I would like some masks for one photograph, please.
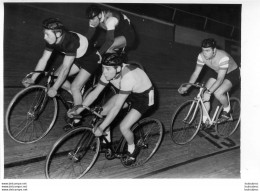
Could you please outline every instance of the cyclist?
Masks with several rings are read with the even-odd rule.
[[[128,144],[128,151],[126,161],[126,165],[129,165],[135,162],[137,156],[140,150],[137,146],[135,146],[133,133],[130,129],[135,122],[138,121],[143,114],[154,105],[154,89],[152,84],[149,78],[145,72],[139,68],[125,63],[126,59],[125,53],[106,53],[103,57],[102,62],[103,72],[101,77],[97,86],[86,98],[83,102],[83,105],[87,106],[91,105],[98,96],[100,94],[107,84],[111,83],[119,92],[111,98],[103,107],[101,114],[107,117],[105,119],[94,131],[96,136],[101,136],[103,132],[111,123],[115,118],[119,112],[121,108],[127,108],[131,103],[131,109],[125,117],[121,122],[119,126],[121,132],[125,138]],[[68,116],[71,117],[76,114],[78,114],[84,109],[79,109],[73,113],[74,112],[68,112]],[[106,131],[109,141],[111,141],[109,127]]]
[[[240,70],[238,66],[231,56],[226,52],[222,50],[216,48],[217,46],[216,41],[211,38],[203,40],[201,45],[202,51],[198,56],[197,60],[197,64],[194,71],[189,80],[189,83],[195,83],[204,65],[210,67],[208,75],[209,79],[205,85],[207,89],[204,93],[203,97],[207,111],[209,111],[210,107],[210,98],[212,94],[220,101],[224,108],[222,114],[221,113],[222,120],[228,120],[230,117],[231,108],[230,107],[226,92],[230,91],[229,90],[240,82]],[[179,94],[184,94],[190,87],[190,85],[182,87],[182,85],[178,90]],[[205,111],[203,111],[203,123],[207,125],[206,116]]]
[[[112,53],[116,51],[117,49],[121,49],[127,47],[129,48],[133,46],[135,41],[135,33],[133,28],[128,17],[125,15],[117,11],[106,9],[102,9],[96,5],[92,5],[87,8],[86,13],[87,17],[89,20],[89,26],[87,34],[87,38],[91,40],[95,33],[97,27],[99,27],[105,30],[106,32],[105,42],[102,45],[98,51],[102,55],[107,52],[108,53]]]
[[[101,60],[101,57],[95,49],[95,48],[90,46],[87,38],[82,35],[78,33],[66,30],[63,24],[59,19],[55,18],[48,18],[43,21],[42,25],[43,29],[44,39],[46,41],[46,45],[42,55],[37,64],[35,70],[38,71],[42,71],[46,68],[47,63],[50,58],[53,51],[54,50],[65,54],[63,61],[60,67],[55,71],[55,75],[59,77],[48,91],[48,95],[52,97],[56,96],[57,90],[61,87],[72,93],[74,104],[77,105],[82,103],[81,89],[91,75],[94,73],[98,66],[98,61]],[[34,73],[31,78],[25,78],[22,82],[25,87],[30,86],[28,85],[33,84],[39,75],[39,73]],[[71,85],[69,81],[66,81],[67,76],[69,76],[78,73]]]

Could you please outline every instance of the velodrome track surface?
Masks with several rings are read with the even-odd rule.
[[[164,125],[165,135],[162,143],[159,149],[154,156],[142,167],[132,169],[124,168],[119,159],[107,160],[102,152],[97,161],[90,171],[82,178],[240,178],[240,128],[230,138],[222,139],[218,137],[214,131],[208,132],[202,132],[196,136],[194,140],[188,144],[183,146],[177,145],[172,142],[169,133],[170,123],[172,115],[180,104],[186,99],[194,97],[196,92],[192,91],[189,95],[184,97],[179,95],[176,88],[159,88],[160,96],[160,106],[152,116],[161,120]],[[35,143],[27,145],[17,143],[12,140],[8,136],[4,128],[4,178],[9,179],[40,179],[45,178],[44,173],[45,158],[55,141],[64,133],[62,127],[65,123],[63,119],[65,112],[64,107],[60,103],[60,107],[58,119],[53,128],[47,136],[41,140]],[[4,93],[4,109],[6,110],[8,103],[20,88],[5,88]],[[238,97],[240,92],[236,91],[232,94]]]

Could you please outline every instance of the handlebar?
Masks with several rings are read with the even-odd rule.
[[[184,83],[180,85],[183,86],[189,85],[192,86],[199,88],[206,89],[205,85],[202,83]]]
[[[57,77],[53,75],[53,71],[51,70],[49,71],[35,71],[31,72],[28,74],[27,74],[25,78],[31,78],[34,73],[37,73],[44,74],[44,76],[48,76]]]
[[[72,112],[78,110],[76,109],[82,108],[86,109],[93,114],[100,118],[103,118],[103,116],[99,114],[99,113],[95,111],[95,108],[90,108],[87,106],[81,105],[78,105],[74,106],[71,110]],[[81,118],[81,116],[79,115],[73,115],[73,118]]]

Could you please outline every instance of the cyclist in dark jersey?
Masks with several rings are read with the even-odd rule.
[[[105,30],[106,30],[106,38],[104,43],[98,51],[102,55],[107,52],[108,53],[112,53],[116,51],[117,49],[121,49],[127,47],[129,48],[133,46],[135,41],[135,33],[133,28],[128,17],[125,15],[117,11],[106,9],[102,9],[99,7],[95,5],[91,5],[91,6],[87,8],[86,13],[89,20],[89,28],[87,34],[87,39],[91,39],[95,33],[97,27],[99,27]]]
[[[209,78],[205,85],[207,89],[204,93],[204,98],[206,110],[209,111],[210,107],[209,101],[212,94],[220,101],[224,108],[221,116],[224,120],[228,120],[230,116],[231,109],[229,103],[226,92],[230,91],[231,88],[237,85],[240,81],[240,70],[238,66],[231,56],[226,52],[222,50],[216,48],[216,41],[211,38],[202,40],[202,52],[198,55],[196,68],[190,78],[189,83],[195,83],[204,65],[208,66],[210,70],[207,77]],[[178,90],[181,94],[185,93],[191,87],[189,86],[184,87],[182,85]],[[205,124],[207,118],[205,112],[203,112],[203,121]]]
[[[135,146],[133,133],[131,130],[132,125],[139,120],[141,116],[151,108],[154,104],[154,89],[152,84],[149,78],[145,72],[141,69],[131,65],[125,63],[125,56],[120,53],[106,53],[103,57],[102,62],[103,72],[99,82],[96,88],[91,92],[89,94],[83,102],[83,105],[87,106],[91,105],[106,86],[109,83],[113,85],[119,92],[111,98],[103,107],[101,114],[107,117],[105,119],[94,131],[96,136],[101,136],[104,130],[107,129],[106,132],[109,142],[110,136],[110,131],[108,127],[112,122],[122,108],[127,108],[131,102],[131,108],[130,110],[121,122],[119,126],[121,132],[125,138],[128,144],[128,155],[126,164],[129,165],[135,162],[135,160],[140,150],[137,146]],[[83,110],[79,109],[73,112],[68,112],[68,117],[73,117],[73,115],[78,114]]]
[[[54,18],[50,18],[43,21],[43,27],[44,39],[47,43],[42,56],[39,60],[36,66],[35,71],[42,71],[44,70],[51,55],[53,50],[57,50],[65,55],[62,64],[55,72],[58,77],[53,86],[49,89],[48,94],[51,98],[52,97],[56,96],[58,90],[61,86],[65,89],[71,92],[74,100],[74,104],[77,105],[82,103],[82,96],[80,91],[82,87],[86,82],[90,76],[94,73],[98,66],[98,61],[101,60],[101,56],[100,56],[95,48],[90,46],[88,42],[87,38],[80,34],[70,31],[66,30],[64,26],[59,19]],[[27,87],[29,85],[35,82],[39,74],[40,73],[36,73],[30,78],[24,79],[22,83]],[[68,75],[72,75],[78,73],[71,85],[66,79]]]

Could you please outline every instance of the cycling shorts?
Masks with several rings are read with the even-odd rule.
[[[225,75],[225,79],[229,80],[231,82],[233,87],[240,83],[240,69],[239,67],[234,70]],[[209,68],[209,69],[206,74],[206,79],[212,78],[217,79],[217,75],[218,76],[217,72],[212,69]]]
[[[93,74],[97,69],[99,65],[98,62],[100,58],[99,57],[97,54],[95,49],[91,49],[93,50],[89,51],[81,57],[80,58],[76,58],[74,64],[75,62],[75,65],[81,69],[81,68],[85,70],[91,74]]]
[[[148,111],[154,104],[154,88],[152,87],[147,90],[143,92],[139,93],[133,93],[135,92],[130,93],[130,94],[127,98],[125,102],[132,107],[129,108],[132,108],[136,110],[142,114],[140,115],[142,115]],[[119,89],[118,89],[115,87],[117,94],[119,93]],[[151,102],[152,100],[152,104]]]

